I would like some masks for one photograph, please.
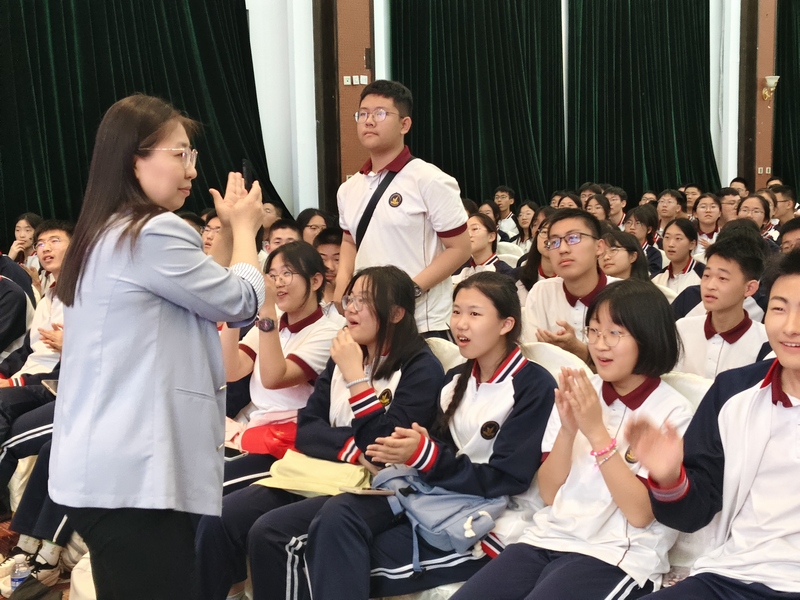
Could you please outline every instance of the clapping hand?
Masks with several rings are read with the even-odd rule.
[[[648,471],[651,478],[664,488],[675,484],[679,479],[684,456],[683,441],[674,427],[667,423],[660,429],[645,419],[638,419],[634,417],[627,427],[626,432],[626,437],[630,442],[632,451],[639,461]]]

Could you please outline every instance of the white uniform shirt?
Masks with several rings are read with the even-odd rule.
[[[583,331],[585,324],[586,312],[594,297],[608,284],[619,280],[613,277],[608,277],[600,270],[598,285],[585,297],[579,299],[567,294],[562,277],[555,277],[538,281],[531,289],[528,294],[523,312],[523,324],[522,339],[523,343],[536,342],[536,329],[543,329],[553,332],[560,330],[559,321],[566,321],[574,328],[576,337],[582,342],[586,341]]]
[[[242,422],[250,422],[251,426],[269,423],[271,414],[280,415],[280,420],[284,420],[287,411],[296,411],[305,406],[313,389],[313,383],[325,367],[330,357],[330,348],[339,328],[334,322],[324,317],[321,307],[310,316],[290,326],[285,314],[281,318],[280,331],[279,335],[284,356],[299,366],[307,376],[307,381],[294,386],[278,389],[266,389],[262,383],[258,360],[258,353],[260,330],[254,326],[240,342],[239,347],[255,360],[254,368],[250,380],[250,393],[251,401],[239,414],[235,420]]]
[[[501,218],[497,224],[497,228],[501,231],[505,232],[509,237],[510,241],[515,241],[520,234],[519,230],[516,225],[512,217],[511,212],[507,217]]]
[[[632,526],[614,502],[595,458],[589,454],[592,448],[587,438],[579,432],[576,436],[572,453],[572,465],[567,479],[558,491],[552,504],[534,515],[533,522],[519,541],[550,550],[585,554],[621,568],[642,586],[650,579],[660,585],[661,576],[670,569],[666,555],[679,533],[655,521],[643,529]],[[616,438],[618,451],[634,474],[645,480],[649,472],[631,454],[625,435],[626,424],[632,416],[645,417],[659,427],[667,420],[682,434],[691,420],[692,408],[689,401],[661,380],[649,380],[622,399],[617,397],[609,405],[604,398],[615,398],[613,388],[595,375],[590,379],[600,398],[604,422],[612,438]],[[554,406],[542,444],[543,453],[551,451],[561,425],[558,412]]]
[[[63,303],[55,294],[55,284],[48,288],[36,307],[30,330],[30,344],[32,351],[24,364],[14,376],[45,373],[51,372],[61,358],[61,353],[53,350],[46,346],[42,340],[39,328],[53,330],[53,323],[64,324]]]
[[[680,358],[674,370],[686,373],[692,373],[712,380],[720,373],[729,369],[745,366],[755,362],[764,343],[768,341],[763,323],[753,322],[745,310],[745,318],[732,330],[720,334],[713,330],[711,323],[711,312],[706,315],[687,317],[678,320],[676,324],[683,348]]]
[[[431,261],[445,250],[440,238],[454,237],[466,231],[467,215],[460,198],[460,191],[456,180],[431,164],[416,158],[399,171],[378,203],[355,259],[355,271],[372,266],[395,265],[407,272],[413,278],[430,265]],[[375,190],[389,170],[395,170],[410,154],[407,148],[387,168],[378,173],[371,172],[371,161],[363,169],[340,186],[337,197],[341,228],[355,238],[358,225]],[[420,296],[416,306],[416,321],[420,332],[447,330],[452,306],[452,283],[447,278]]]
[[[699,285],[701,281],[702,263],[698,269],[698,262],[692,258],[682,272],[673,275],[672,267],[671,263],[660,273],[651,278],[653,283],[669,288],[679,294],[688,287],[694,285]]]

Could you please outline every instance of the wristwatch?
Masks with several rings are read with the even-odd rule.
[[[414,297],[418,299],[422,296],[423,292],[419,285],[415,283],[413,284],[414,290]]]
[[[275,320],[268,318],[260,319],[256,320],[256,326],[260,331],[267,332],[272,332],[275,328]]]

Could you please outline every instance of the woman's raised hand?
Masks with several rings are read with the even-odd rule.
[[[245,226],[253,230],[254,236],[262,222],[263,216],[261,201],[262,197],[260,185],[257,181],[253,183],[250,192],[246,190],[243,177],[240,173],[230,172],[229,175],[224,197],[215,189],[209,190],[214,200],[215,208],[223,226]]]

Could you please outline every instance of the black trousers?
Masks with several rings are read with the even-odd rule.
[[[92,572],[98,600],[173,600],[191,597],[194,562],[194,536],[196,516],[185,512],[129,508],[114,509],[76,508],[67,507],[67,513],[76,531],[81,534],[90,551]]]

